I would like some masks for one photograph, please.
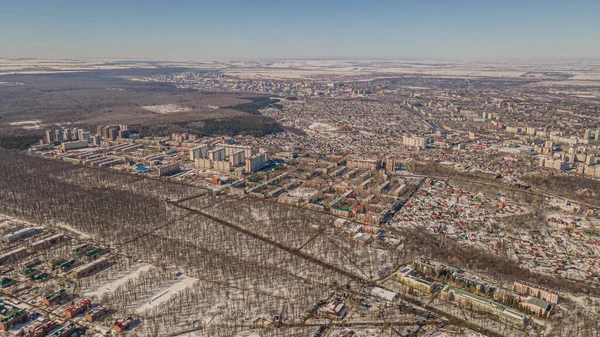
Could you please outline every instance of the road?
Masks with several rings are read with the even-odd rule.
[[[167,201],[172,205],[187,211],[191,214],[198,214],[210,219],[216,223],[225,226],[290,253],[296,256],[327,269],[331,270],[347,277],[368,287],[377,286],[382,287],[374,281],[364,276],[358,275],[330,264],[314,257],[306,254],[293,247],[289,247],[285,245],[241,227],[237,225],[216,217],[201,210],[195,209],[181,205],[176,201]],[[496,337],[503,336],[493,331],[489,330],[430,306],[408,296],[399,294],[400,298],[409,303],[419,306],[447,319],[452,322],[478,332],[487,336]],[[384,323],[389,325],[389,322]],[[414,192],[419,188],[416,188]]]

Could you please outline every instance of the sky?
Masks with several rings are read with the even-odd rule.
[[[0,0],[0,57],[13,58],[122,58],[168,60],[261,59],[454,59],[600,59],[600,1],[456,0],[361,0],[213,0],[168,1],[100,0],[80,1],[40,0]]]

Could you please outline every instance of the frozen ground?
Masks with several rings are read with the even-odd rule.
[[[174,104],[163,104],[165,105],[161,105],[143,106],[142,108],[148,111],[149,111],[160,114],[170,114],[174,113],[187,112],[191,111],[191,108],[180,105]]]
[[[154,294],[150,300],[136,309],[135,312],[140,313],[153,308],[169,300],[172,296],[178,293],[188,287],[192,286],[198,279],[186,276],[187,275],[182,275],[177,277],[177,282],[169,285],[166,289],[164,288]]]
[[[57,222],[53,224],[55,226],[77,234],[84,238],[91,238],[90,236],[78,230],[63,222]]]
[[[139,276],[141,272],[151,269],[153,265],[147,264],[141,264],[129,270],[127,274],[123,275],[119,275],[117,279],[110,280],[105,284],[101,284],[93,290],[85,293],[85,297],[95,297],[100,298],[106,293],[114,291],[116,288],[125,283],[129,280]]]
[[[298,198],[308,198],[318,192],[317,190],[311,188],[299,187],[297,188],[292,190],[288,192],[288,195]]]
[[[318,131],[328,131],[326,132],[336,131],[337,129],[329,124],[317,122],[315,122],[310,125],[307,127],[311,130]]]
[[[29,121],[25,121],[13,122],[9,124],[12,126],[17,126],[27,130],[35,130],[40,129],[45,126],[42,122],[41,120],[27,120]]]

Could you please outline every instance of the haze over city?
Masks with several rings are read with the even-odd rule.
[[[0,39],[0,57],[70,58],[75,57],[134,58],[171,60],[285,58],[399,59],[408,58],[445,59],[479,59],[600,58],[600,47],[597,41],[600,31],[597,16],[600,6],[597,1],[466,1],[263,1],[117,1],[113,0],[96,2],[62,1],[53,2],[34,0],[30,1],[4,1],[0,15],[0,28],[4,33]]]

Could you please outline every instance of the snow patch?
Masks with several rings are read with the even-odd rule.
[[[135,312],[139,314],[145,311],[153,308],[167,301],[173,296],[186,288],[191,286],[199,280],[185,275],[181,276],[177,277],[177,282],[171,284],[168,288],[164,289],[164,288],[159,291],[147,302],[136,309]]]
[[[192,110],[191,108],[180,105],[174,104],[163,104],[165,105],[161,105],[143,106],[142,108],[148,111],[149,111],[160,114],[167,114],[184,112],[188,112]]]
[[[121,277],[113,280],[106,284],[102,284],[92,291],[86,292],[85,295],[87,297],[94,297],[100,298],[105,294],[113,291],[121,285],[126,283],[129,280],[135,278],[139,276],[139,274],[152,268],[153,266],[149,264],[142,264],[133,269],[130,270],[128,274],[124,275]]]

